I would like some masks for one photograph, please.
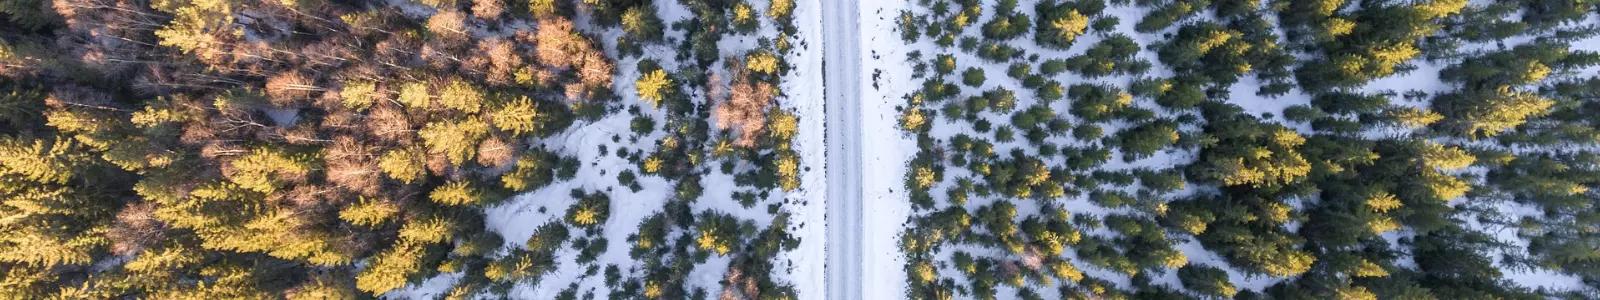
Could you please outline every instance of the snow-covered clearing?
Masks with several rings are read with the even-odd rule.
[[[900,232],[911,213],[911,208],[902,185],[907,163],[916,150],[915,142],[897,128],[898,107],[905,92],[915,88],[919,83],[912,80],[909,67],[903,59],[909,48],[898,39],[898,30],[892,16],[911,5],[910,1],[861,1],[855,17],[859,17],[860,46],[860,95],[859,130],[862,135],[860,173],[862,194],[860,198],[863,219],[861,223],[861,299],[896,299],[904,297],[905,278],[905,259],[898,246]]]
[[[799,202],[799,206],[791,206],[795,227],[789,231],[802,241],[800,248],[795,251],[784,254],[781,259],[791,266],[789,280],[794,285],[801,299],[821,299],[826,287],[824,262],[826,258],[826,216],[827,200],[826,137],[823,131],[826,113],[824,92],[822,32],[818,30],[823,15],[819,0],[799,1],[795,13],[795,21],[800,29],[797,51],[787,60],[795,66],[782,87],[787,96],[784,105],[795,110],[800,119],[800,132],[793,143],[800,153],[803,167],[801,177],[802,183],[799,192],[789,194],[791,202]]]

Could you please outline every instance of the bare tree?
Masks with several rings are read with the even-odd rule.
[[[137,202],[129,204],[117,213],[112,226],[107,234],[112,243],[111,252],[117,255],[128,256],[137,254],[148,246],[154,245],[164,240],[165,224],[154,217],[155,205],[148,202]]]
[[[728,99],[718,104],[713,112],[720,129],[737,129],[739,137],[734,144],[744,147],[753,147],[757,138],[765,130],[767,108],[776,96],[776,88],[770,83],[741,80],[732,84]]]

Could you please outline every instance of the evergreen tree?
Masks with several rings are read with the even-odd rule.
[[[1034,30],[1036,42],[1041,45],[1054,48],[1068,48],[1080,36],[1087,31],[1090,18],[1068,3],[1053,4],[1054,1],[1039,2],[1035,7],[1035,15],[1040,19]]]
[[[1191,264],[1178,270],[1178,277],[1181,283],[1187,288],[1200,294],[1215,297],[1230,298],[1237,294],[1237,289],[1229,280],[1226,272],[1218,268],[1210,266],[1195,264]]]
[[[652,104],[659,107],[666,91],[672,85],[672,81],[668,78],[664,70],[656,69],[656,70],[645,73],[635,82],[636,89],[640,99]]]
[[[430,154],[441,155],[448,159],[450,163],[460,166],[477,155],[476,150],[478,143],[488,136],[488,125],[478,118],[466,118],[468,119],[438,121],[428,124],[421,129],[418,134],[428,149]]]

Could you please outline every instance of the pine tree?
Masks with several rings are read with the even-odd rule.
[[[562,17],[570,14],[568,5],[568,1],[552,0],[529,0],[527,5],[530,12],[535,19],[541,19]]]
[[[412,109],[427,109],[432,101],[432,96],[426,83],[422,82],[409,82],[401,84],[397,100],[406,107]]]
[[[667,92],[671,87],[673,83],[667,76],[665,70],[657,69],[643,75],[634,83],[639,97],[654,106],[660,106]]]
[[[1040,22],[1036,25],[1035,34],[1035,41],[1041,45],[1053,48],[1064,49],[1070,46],[1080,36],[1085,33],[1089,26],[1089,17],[1084,15],[1077,10],[1065,4],[1052,7],[1047,1],[1036,5],[1036,15],[1040,16]]]
[[[1224,271],[1215,267],[1197,264],[1191,264],[1178,270],[1178,277],[1183,286],[1189,289],[1205,295],[1224,298],[1231,298],[1237,293],[1237,289],[1233,285]]]
[[[1213,120],[1206,128],[1207,133],[1214,135],[1218,139],[1215,145],[1202,149],[1199,162],[1190,166],[1189,171],[1190,177],[1202,180],[1214,180],[1226,186],[1250,186],[1255,188],[1272,190],[1297,183],[1310,174],[1313,165],[1300,154],[1299,148],[1307,140],[1294,131],[1280,125],[1261,123],[1248,116],[1236,115],[1224,120]]]
[[[402,243],[407,242],[421,244],[430,244],[446,242],[452,240],[452,235],[456,230],[455,225],[451,220],[440,217],[421,217],[406,220],[399,230],[399,236]]]
[[[358,297],[359,293],[355,286],[355,282],[347,278],[342,278],[332,275],[326,275],[313,278],[290,290],[285,295],[287,299],[294,300],[339,299],[353,299]]]
[[[788,142],[799,132],[798,124],[799,118],[793,113],[779,109],[773,109],[768,113],[769,117],[768,119],[770,124],[767,126],[770,136],[779,142],[779,147],[787,147]]]
[[[714,212],[707,210],[700,213],[696,218],[694,244],[699,250],[721,256],[729,255],[733,250],[735,245],[743,243],[739,229],[738,219],[730,215]]]
[[[276,210],[257,216],[238,227],[216,225],[198,228],[197,232],[205,241],[204,245],[207,249],[224,250],[242,253],[261,252],[276,258],[294,261],[303,261],[322,266],[334,266],[347,264],[353,261],[353,254],[343,252],[338,249],[342,237],[333,233],[308,227],[303,216],[287,210]]]
[[[792,15],[796,3],[792,0],[774,0],[770,2],[767,11],[767,15],[780,24],[788,22]]]
[[[7,288],[0,292],[0,297],[32,298],[69,297],[84,290],[61,285],[62,277],[69,277],[103,257],[107,246],[113,242],[107,235],[114,211],[122,202],[110,198],[117,188],[127,188],[119,175],[103,161],[96,159],[90,149],[63,136],[50,136],[47,130],[44,138],[6,135],[0,131],[0,172],[0,231],[0,267],[7,270],[0,277]],[[38,119],[38,111],[21,111],[24,119]],[[17,130],[31,130],[19,126]]]
[[[469,182],[463,181],[454,181],[437,187],[429,193],[429,199],[436,203],[452,206],[462,206],[479,204],[483,201],[483,197],[482,193],[472,186]]]
[[[621,21],[624,31],[632,38],[642,41],[653,42],[663,39],[663,27],[660,19],[656,14],[655,9],[644,6],[636,6],[628,9],[623,13]]]
[[[1124,160],[1138,159],[1150,156],[1159,150],[1177,142],[1179,135],[1174,124],[1164,121],[1158,121],[1137,126],[1119,133],[1119,139],[1118,144],[1122,147]]]
[[[407,147],[403,148],[391,149],[383,153],[379,160],[379,168],[388,176],[403,183],[411,183],[421,179],[425,176],[427,171],[424,167],[424,155],[421,150]]]
[[[777,174],[779,178],[779,186],[785,191],[793,191],[799,188],[800,183],[799,174],[799,160],[798,156],[789,151],[784,151],[778,157],[775,162],[776,166]]]
[[[515,100],[505,103],[490,113],[490,120],[497,129],[511,133],[517,136],[522,136],[536,132],[542,128],[544,120],[536,104],[526,96],[520,96]]]
[[[1385,110],[1385,115],[1390,118],[1397,124],[1410,128],[1419,128],[1428,126],[1443,120],[1444,116],[1430,110],[1406,107]]]
[[[409,241],[402,241],[393,247],[379,253],[372,258],[368,266],[356,276],[356,285],[360,290],[374,294],[381,294],[404,286],[416,278],[423,272],[425,260],[429,256],[428,246]]]
[[[340,210],[339,215],[340,219],[353,224],[371,227],[375,227],[389,222],[394,220],[401,209],[392,202],[363,198],[362,200],[354,204],[346,206]]]
[[[478,87],[471,83],[458,79],[450,81],[440,92],[438,102],[442,107],[468,113],[477,113],[481,109],[485,96],[483,91]]]
[[[487,123],[478,118],[466,118],[464,119],[435,121],[426,125],[418,133],[431,154],[444,155],[452,165],[461,166],[475,157],[478,144],[487,137],[489,132]]]
[[[1530,118],[1545,115],[1555,102],[1549,99],[1527,92],[1512,91],[1507,87],[1502,87],[1493,91],[1467,94],[1448,94],[1437,97],[1433,103],[1434,109],[1446,117],[1446,121],[1441,125],[1455,133],[1473,137],[1491,137],[1523,124]]]
[[[742,1],[734,1],[732,7],[732,12],[730,18],[731,23],[737,31],[746,33],[754,31],[759,24],[760,19],[752,6],[748,2]]]
[[[1476,158],[1459,147],[1455,147],[1447,146],[1429,141],[1419,141],[1418,146],[1420,152],[1420,157],[1426,167],[1442,171],[1452,171],[1467,167],[1475,162]]]
[[[74,162],[82,162],[87,158],[73,152],[84,151],[69,140],[59,140],[52,142],[44,140],[27,140],[0,136],[0,157],[8,158],[0,161],[0,174],[5,174],[17,176],[29,181],[44,183],[63,184],[75,176]]]
[[[43,109],[42,100],[45,96],[41,91],[34,89],[17,86],[0,80],[0,123],[8,126],[8,130],[0,130],[0,134],[7,133],[11,130],[21,130],[25,128],[36,127],[43,123],[43,119],[40,114]],[[4,58],[5,53],[4,44],[0,42],[0,58]]]
[[[921,109],[917,109],[913,108],[904,110],[900,117],[900,127],[909,132],[921,132],[927,129],[928,124],[928,119],[925,112]]]
[[[776,56],[769,52],[763,51],[758,51],[746,55],[746,69],[759,74],[776,75],[779,69],[780,59]]]
[[[7,204],[0,208],[0,213],[11,220],[0,226],[6,230],[0,237],[0,262],[23,264],[48,268],[63,265],[87,265],[94,259],[96,251],[109,242],[105,237],[91,232],[95,227],[104,226],[104,219],[97,219],[95,214],[105,214],[106,207],[95,207],[89,195],[77,194],[62,187],[49,187],[21,180],[13,180],[0,184],[0,192]]]
[[[558,221],[552,221],[540,226],[535,229],[533,234],[524,243],[527,249],[539,252],[552,252],[562,247],[566,242],[569,237],[569,231],[567,227]]]
[[[501,175],[502,186],[513,191],[526,191],[542,187],[554,181],[560,158],[552,154],[536,150],[525,154],[517,160],[511,171]]]
[[[588,194],[575,191],[574,196],[578,198],[578,202],[568,208],[566,215],[566,220],[570,223],[582,227],[591,228],[604,223],[609,216],[610,201],[608,197],[602,194]]]
[[[228,162],[225,174],[229,180],[243,188],[269,194],[277,191],[289,182],[303,181],[315,167],[316,159],[308,155],[292,154],[285,151],[273,148],[258,148],[241,157]]]
[[[204,58],[212,58],[221,55],[219,47],[233,39],[241,37],[244,33],[236,25],[234,16],[235,10],[233,1],[228,0],[192,0],[188,1],[160,2],[155,8],[172,13],[175,19],[167,25],[154,33],[160,40],[160,45],[174,47],[186,53]]]

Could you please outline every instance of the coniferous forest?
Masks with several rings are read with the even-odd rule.
[[[884,58],[909,65],[906,88],[893,91],[900,127],[914,146],[904,174],[911,219],[896,244],[904,252],[905,297],[923,299],[1600,299],[1600,194],[1591,189],[1600,184],[1600,110],[1600,11],[1593,2],[1530,0],[1052,0],[1022,1],[918,0],[891,14],[896,41],[914,50]]]
[[[778,256],[799,246],[789,214],[803,206],[785,195],[800,190],[801,159],[791,144],[798,131],[796,108],[778,87],[789,75],[797,49],[792,1],[685,0],[658,4],[680,10],[665,20],[654,1],[479,0],[367,1],[317,0],[0,0],[0,299],[308,299],[521,297],[570,299],[619,298],[796,298]],[[517,291],[546,282],[553,293]],[[401,294],[429,282],[429,293]]]
[[[0,0],[0,299],[824,299],[832,276],[896,285],[865,284],[866,294],[914,299],[1600,299],[1600,2],[1586,0]],[[891,169],[897,176],[842,199],[830,198],[827,168]],[[823,245],[875,242],[890,246],[854,259],[877,277],[838,273]],[[825,38],[860,42],[860,72],[824,74]],[[860,109],[860,128],[824,128],[824,103]],[[824,131],[844,131],[873,140],[869,147],[825,148]],[[824,77],[861,81],[859,94],[824,95]],[[881,226],[894,233],[828,241],[823,229],[868,232]],[[849,36],[821,16],[848,13],[863,24]],[[832,218],[842,212],[871,218],[862,228],[839,228]],[[862,211],[835,212],[829,201],[863,201]],[[860,11],[828,11],[823,3],[853,3]],[[830,165],[841,155],[865,160],[865,165]]]

